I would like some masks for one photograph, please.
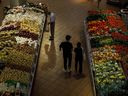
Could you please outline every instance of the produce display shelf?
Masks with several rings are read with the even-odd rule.
[[[38,45],[35,55],[36,53],[35,58],[35,62],[34,62],[32,67],[33,69],[31,73],[33,78],[32,79],[31,83],[30,84],[30,88],[29,95],[27,96],[31,96],[32,92],[32,88],[34,87],[34,80],[36,76],[36,72],[38,65],[39,58],[41,46],[43,37],[43,33],[45,30],[46,23],[46,19],[45,17],[45,22],[43,24],[44,28],[43,26],[42,29],[40,33],[41,33],[39,39],[38,43],[37,47]]]
[[[10,94],[15,96],[15,94],[20,94],[17,96],[31,96],[32,89],[34,85],[34,81],[36,74],[36,69],[37,69],[40,52],[42,39],[46,24],[46,15],[44,10],[36,8],[35,6],[35,9],[33,4],[33,7],[18,6],[11,9],[7,12],[0,28],[0,39],[2,40],[0,43],[0,62],[1,60],[0,67],[0,95],[5,96],[6,94]]]
[[[84,20],[84,28],[85,38],[86,44],[85,42],[86,46],[86,50],[85,48],[86,56],[88,65],[89,63],[90,69],[90,75],[92,83],[91,81],[91,83],[93,91],[93,96],[96,96],[96,91],[95,88],[96,90],[95,85],[94,78],[93,73],[94,73],[92,69],[93,65],[92,61],[93,57],[92,59],[92,53],[91,55],[92,51],[91,52],[90,38],[89,33],[87,31],[86,20]]]
[[[121,62],[124,57],[125,59],[123,60],[126,61],[127,56],[125,56],[125,51],[127,55],[128,49],[128,48],[125,42],[127,42],[127,35],[125,34],[127,31],[126,27],[124,24],[122,19],[116,14],[110,15],[112,14],[108,14],[114,11],[106,10],[108,11],[102,10],[100,10],[100,14],[97,10],[95,11],[89,11],[89,15],[91,12],[91,15],[85,20],[84,21],[84,28],[86,43],[86,53],[87,63],[88,63],[90,67],[90,71],[92,82],[94,96],[117,96],[115,95],[122,96],[127,96],[128,94],[127,92],[128,82],[127,80],[128,76],[126,72],[128,71],[126,70],[124,70],[126,63],[124,64]],[[103,17],[105,12],[105,17],[101,19],[100,19],[102,16],[103,14]],[[90,40],[95,39],[95,42]],[[114,25],[116,22],[117,26]],[[120,43],[123,42],[124,42],[124,44]],[[98,18],[96,17],[99,16]],[[100,27],[95,27],[98,26]],[[110,38],[105,38],[108,37]],[[92,17],[92,21],[91,19]],[[122,26],[123,24],[123,28]]]
[[[90,39],[94,38],[103,37],[111,37],[111,34],[104,34],[106,35],[96,36],[91,36]]]

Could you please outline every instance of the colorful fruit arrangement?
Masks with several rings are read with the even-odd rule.
[[[0,60],[2,61],[6,61],[7,59],[7,52],[3,50],[1,51],[0,52]]]
[[[95,14],[97,15],[92,15],[88,16],[86,20],[88,21],[99,20],[104,20],[106,17],[106,15],[100,14]]]
[[[5,25],[0,27],[0,31],[4,31],[13,30],[19,29],[19,25],[16,24],[18,23],[14,23],[14,24]]]
[[[107,26],[107,22],[104,21],[106,20],[95,20],[97,21],[92,21],[88,22],[88,31],[91,36],[101,35],[108,34],[109,34],[109,27]]]
[[[43,10],[42,9],[25,7],[20,6],[18,7],[13,8],[15,9],[10,9],[7,13],[3,21],[2,20],[2,25],[0,28],[0,64],[1,62],[0,71],[0,84],[8,81],[11,82],[11,81],[20,82],[22,85],[23,83],[27,86],[24,91],[25,91],[25,94],[23,95],[21,96],[27,96],[28,92],[31,89],[29,85],[31,83],[33,78],[33,74],[31,72],[34,70],[36,62],[35,61],[38,57],[37,58],[37,53],[39,54],[36,49],[41,45],[38,45],[38,42],[39,44],[41,40],[40,35],[42,34],[41,32],[43,31],[45,20],[45,14]],[[3,96],[1,93],[6,93],[7,90],[1,89],[3,88],[10,88],[9,85],[5,87],[5,86],[0,85],[0,96],[2,95]],[[7,91],[11,94],[10,90]],[[17,85],[15,84],[11,84],[15,86]],[[20,89],[20,91],[23,91],[23,89]]]
[[[120,45],[116,45],[116,47],[115,48],[117,53],[119,53],[123,52],[127,54],[128,52],[128,46]]]
[[[12,23],[18,22],[18,25],[22,27],[19,28],[24,29],[30,30],[30,32],[32,32],[39,33],[42,25],[45,21],[44,20],[45,18],[44,17],[45,15],[43,10],[42,9],[43,12],[38,12],[38,13],[33,10],[35,8],[31,8],[27,7],[26,9],[25,7],[25,13],[11,14],[6,15],[4,21],[3,19],[2,25],[4,25]]]
[[[125,25],[125,24],[121,18],[122,17],[118,17],[114,15],[110,15],[112,16],[107,16],[107,20],[110,27],[115,28],[123,28],[121,27]]]
[[[17,65],[22,66],[23,66],[31,68],[33,63],[34,55],[33,54],[29,54],[22,51],[18,51],[12,48],[13,49],[10,49],[6,52],[8,52],[6,63],[9,64]]]
[[[27,44],[18,44],[13,47],[13,48],[17,50],[18,51],[20,51],[24,53],[30,54],[34,54],[35,50],[34,47],[32,47]]]
[[[24,10],[22,6],[18,6],[14,7],[14,8],[9,10],[8,13],[12,13],[15,14],[20,13],[24,13],[25,10]]]
[[[125,64],[125,66],[128,62],[128,54],[127,56],[128,50],[128,42],[127,44],[128,38],[126,37],[128,37],[127,33],[128,31],[125,25],[125,24],[120,17],[116,15],[115,11],[107,10],[101,10],[97,11],[89,11],[89,16],[87,19],[87,29],[89,33],[90,37],[91,48],[92,54],[92,64],[94,73],[93,75],[95,80],[96,90],[98,94],[98,96],[111,96],[113,95],[107,95],[113,93],[115,94],[112,96],[126,96],[128,95],[118,95],[119,93],[117,92],[121,92],[121,94],[122,94],[126,93],[126,89],[123,89],[124,84],[128,81],[125,80],[128,75],[128,71],[123,69],[125,69],[128,68],[128,67],[124,66],[126,67],[122,68],[123,65],[121,64]],[[104,13],[104,18],[100,17],[100,15],[103,15]],[[119,91],[119,90],[123,90],[124,91]],[[115,95],[116,92],[118,94],[116,95]],[[122,63],[122,61],[124,62],[126,63]],[[111,91],[108,90],[111,89]],[[96,18],[93,18],[94,17]]]
[[[10,30],[6,31],[1,31],[0,34],[0,38],[6,36],[15,36],[18,32],[18,30]]]
[[[31,38],[27,38],[16,36],[15,37],[16,41],[19,46],[19,44],[23,45],[21,44],[26,44],[27,42],[27,44],[35,49],[36,49],[37,45],[37,40],[32,40]]]
[[[25,49],[20,50],[15,46],[16,47],[8,48],[10,47],[6,48],[5,48],[1,51],[0,52],[0,60],[4,62],[7,68],[8,67],[9,67],[13,69],[17,69],[22,71],[31,72],[31,68],[33,63],[34,55],[35,54],[32,54],[30,50],[26,52]],[[30,53],[27,53],[28,52]]]
[[[6,68],[5,66],[5,69],[1,72],[0,77],[0,82],[4,82],[8,80],[13,80],[21,82],[27,84],[29,83],[30,74],[26,72],[21,71],[14,69]],[[12,79],[12,77],[13,77],[13,78]]]
[[[20,29],[24,30],[28,30],[30,32],[37,34],[39,34],[40,30],[40,26],[37,22],[36,20],[23,19],[21,22],[20,27]]]
[[[1,95],[1,93],[4,94],[5,92],[8,92],[12,94],[14,94],[16,92],[16,89],[17,89],[17,85],[21,85],[19,86],[19,89],[21,89],[22,96],[24,96],[25,94],[27,94],[27,91],[26,90],[27,90],[27,86],[25,84],[13,80],[8,80],[6,82],[0,83],[0,92],[2,92],[0,93],[0,96],[3,96],[3,95]],[[23,94],[24,94],[24,95]]]
[[[105,62],[112,60],[116,60],[115,61],[121,60],[121,59],[120,55],[113,50],[108,50],[104,49],[106,50],[99,51],[101,50],[92,52],[93,56],[93,60],[94,64],[100,64],[101,62],[101,65],[104,61]]]
[[[19,37],[31,38],[33,40],[38,40],[38,34],[32,33],[28,31],[24,30],[20,30],[18,34]]]
[[[125,79],[125,76],[122,71],[123,71],[121,67],[119,67],[117,62],[113,61],[108,61],[108,62],[97,64],[95,64],[95,69],[93,69],[97,72],[95,74],[96,78],[95,79],[97,84],[101,85],[99,86],[103,86],[107,83],[108,84],[110,84],[116,81],[116,80],[120,80]]]
[[[7,41],[1,41],[0,44],[0,50],[1,50],[6,47],[11,47],[15,45],[17,43],[14,41],[9,40]]]
[[[117,40],[128,41],[128,36],[118,32],[114,32],[110,34],[112,35],[112,37]]]
[[[106,45],[113,45],[114,43],[114,39],[113,41],[112,37],[108,36],[105,36],[101,37],[103,36],[98,37],[98,36],[94,38],[91,38],[90,42],[91,44],[92,49],[93,48],[97,47],[95,48],[100,47],[102,47]]]

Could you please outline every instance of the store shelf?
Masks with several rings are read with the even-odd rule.
[[[88,20],[91,20],[91,21],[84,21],[84,28],[86,43],[86,53],[87,63],[88,63],[90,67],[90,71],[92,82],[94,94],[94,96],[112,96],[113,93],[113,96],[117,95],[120,96],[126,96],[127,93],[123,86],[128,86],[127,83],[126,77],[127,79],[127,77],[124,70],[123,70],[121,62],[122,56],[123,56],[121,52],[122,52],[126,51],[127,53],[128,47],[123,44],[122,46],[122,43],[115,43],[121,41],[116,41],[116,39],[122,40],[122,42],[124,42],[123,40],[127,40],[127,36],[124,33],[126,32],[124,24],[121,18],[115,14],[114,15],[108,14],[114,11],[110,11],[100,10],[101,15],[106,14],[106,18],[105,16],[104,19],[97,18],[95,21],[94,18],[91,19],[90,16]],[[94,43],[93,41],[90,40],[95,39],[95,41],[96,39],[95,44],[99,44],[96,46],[92,46],[92,42]],[[92,14],[90,15],[94,15],[98,12],[92,11],[88,11]],[[117,26],[114,25],[116,22]],[[99,12],[98,15],[100,15]],[[95,14],[92,13],[94,12]],[[91,16],[94,17],[96,16]],[[121,26],[123,25],[124,27]],[[123,49],[118,49],[121,48]],[[106,13],[107,11],[107,15]],[[106,20],[107,19],[109,20]],[[97,29],[98,28],[100,29]],[[113,33],[114,32],[116,33]],[[119,37],[116,37],[117,36]]]
[[[96,96],[96,91],[95,88],[96,90],[95,86],[93,73],[92,66],[93,66],[92,63],[92,56],[91,52],[92,54],[91,49],[90,41],[89,36],[90,38],[88,31],[87,33],[87,29],[86,26],[87,28],[86,24],[86,20],[84,20],[84,29],[85,37],[86,41],[85,39],[86,43],[85,42],[86,46],[86,51],[85,49],[86,53],[86,58],[88,65],[89,63],[90,69],[90,75],[92,83],[93,92],[93,96]]]
[[[36,71],[38,64],[40,52],[42,42],[43,34],[43,33],[45,29],[45,27],[41,27],[43,28],[41,31],[40,37],[38,41],[38,46],[37,44],[38,48],[37,46],[37,51],[35,55],[35,60],[33,65],[34,71],[33,69],[31,73],[33,77],[32,79],[31,84],[30,90],[32,90],[30,91],[28,96],[31,96],[32,91],[33,86],[34,87],[33,83],[34,85],[34,80],[35,78],[34,77],[36,77]],[[45,26],[46,22],[43,22],[42,26]],[[46,18],[45,17],[45,19],[46,19]],[[42,30],[43,30],[43,31],[42,32]]]
[[[40,9],[32,7],[29,8],[28,6],[26,7],[18,6],[13,9],[10,9],[8,13],[5,17],[0,28],[0,40],[1,38],[3,39],[2,44],[0,41],[0,46],[2,46],[0,50],[0,61],[3,61],[5,64],[5,68],[2,70],[0,70],[2,72],[0,75],[0,84],[1,88],[11,88],[8,91],[11,94],[15,92],[15,90],[18,90],[23,94],[22,92],[25,92],[23,96],[31,96],[31,92],[33,87],[34,81],[34,79],[36,75],[36,71],[38,64],[39,57],[44,30],[46,21],[46,15],[44,11]],[[5,89],[0,89],[0,95],[5,93],[7,90]],[[25,91],[21,90],[22,85],[22,83],[24,83],[26,87],[25,88],[24,87]],[[16,89],[16,84],[21,84],[21,85],[17,85],[19,86],[19,89]],[[8,80],[7,84],[4,83]],[[5,53],[7,54],[2,54]],[[29,71],[27,70],[30,69]],[[5,59],[4,57],[5,55]]]

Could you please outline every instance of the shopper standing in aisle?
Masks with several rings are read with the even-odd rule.
[[[61,49],[63,49],[63,53],[64,65],[64,71],[67,72],[71,72],[71,68],[72,56],[73,45],[72,44],[70,41],[71,37],[70,35],[66,35],[66,38],[65,36],[66,41],[62,42],[59,47],[61,52]]]
[[[100,7],[101,0],[98,0],[98,3],[97,8],[101,8]]]
[[[75,72],[78,74],[77,68],[78,70],[78,63],[79,65],[79,72],[80,76],[82,73],[82,69],[83,57],[83,50],[81,46],[81,43],[79,42],[78,41],[77,46],[74,50],[75,54]]]
[[[56,16],[55,18],[55,13],[51,12],[49,12],[50,18],[50,23],[49,21],[50,27],[50,31],[51,33],[50,40],[54,40],[54,36],[55,28],[55,22]]]

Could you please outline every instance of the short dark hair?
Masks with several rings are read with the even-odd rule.
[[[78,41],[77,46],[80,47],[81,45],[80,41],[79,43]]]
[[[65,39],[66,37],[66,40],[70,40],[71,38],[71,36],[70,35],[66,35]]]
[[[48,14],[49,15],[52,13],[49,11]]]

